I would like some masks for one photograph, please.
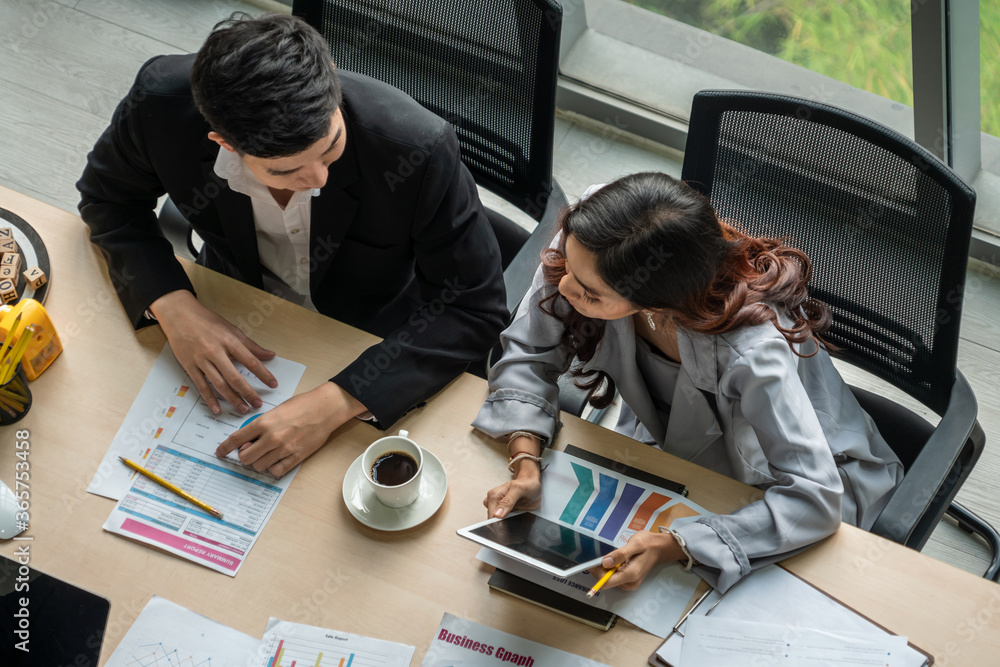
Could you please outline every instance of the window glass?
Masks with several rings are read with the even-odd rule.
[[[981,125],[983,133],[1000,136],[1000,4],[995,0],[981,0],[979,5],[980,17],[980,63]]]
[[[853,86],[910,106],[913,102],[910,17],[910,0],[710,0],[624,0],[624,1],[753,48]],[[983,2],[983,12],[1000,15],[996,2]]]

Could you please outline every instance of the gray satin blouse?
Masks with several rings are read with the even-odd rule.
[[[808,358],[796,355],[776,327],[769,323],[711,337],[678,329],[681,363],[673,368],[636,335],[631,317],[607,322],[604,337],[585,369],[602,369],[613,378],[624,404],[618,431],[765,491],[763,498],[730,514],[703,518],[675,529],[699,564],[694,571],[723,592],[753,569],[774,562],[835,532],[841,520],[869,530],[903,476],[902,466],[846,385],[824,350]],[[551,441],[560,425],[557,380],[571,362],[561,343],[562,323],[541,311],[538,302],[556,288],[545,284],[540,271],[510,326],[502,334],[503,355],[489,374],[490,393],[472,426],[496,438],[517,430],[532,431]],[[703,391],[714,395],[721,425]]]

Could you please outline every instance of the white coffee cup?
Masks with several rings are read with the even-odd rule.
[[[362,468],[366,481],[370,485],[379,501],[389,507],[400,508],[410,505],[416,500],[419,494],[420,480],[423,469],[423,456],[421,448],[412,440],[408,438],[408,431],[400,430],[398,435],[384,437],[371,444],[366,450],[362,457]],[[408,480],[401,484],[395,485],[389,485],[378,483],[373,479],[372,470],[376,462],[383,456],[392,452],[400,452],[413,458],[417,466],[416,473]]]

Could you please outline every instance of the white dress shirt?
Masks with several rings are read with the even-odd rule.
[[[260,262],[273,276],[263,271],[265,289],[315,311],[310,294],[310,256],[311,198],[320,195],[320,189],[294,192],[284,209],[278,204],[269,190],[246,166],[238,154],[221,147],[214,166],[215,173],[227,181],[231,190],[250,196]]]

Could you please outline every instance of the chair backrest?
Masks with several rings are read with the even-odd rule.
[[[945,411],[955,378],[961,309],[976,193],[926,150],[892,129],[835,107],[788,96],[746,91],[703,91],[694,96],[682,178],[709,197],[721,218],[734,220],[753,236],[788,237],[789,243],[805,251],[814,264],[810,292],[833,308],[834,326],[824,337],[840,348],[839,356],[895,385],[940,414]]]
[[[478,184],[500,196],[538,220],[542,216],[551,187],[555,99],[562,10],[556,0],[435,0],[427,3],[414,0],[294,0],[293,12],[318,29],[329,42],[333,59],[339,68],[368,75],[402,89],[426,108],[453,123],[461,145],[462,158]]]

